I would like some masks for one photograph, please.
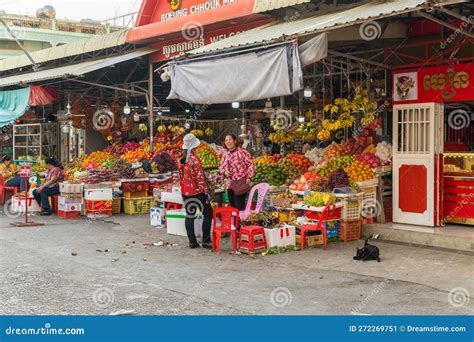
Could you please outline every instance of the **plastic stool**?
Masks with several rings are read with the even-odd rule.
[[[229,207],[221,208],[214,209],[213,214],[213,220],[212,243],[212,247],[218,254],[220,251],[220,241],[223,233],[230,233],[232,241],[232,248],[234,255],[237,250],[237,228],[239,224],[239,211],[237,208]],[[220,225],[217,225],[217,221],[218,217],[220,220]]]
[[[262,252],[266,250],[267,246],[264,228],[259,226],[245,226],[240,229],[240,251],[244,253],[253,254],[257,253]]]
[[[19,187],[13,186],[15,187],[6,186],[3,178],[1,176],[0,178],[0,204],[4,204],[6,202],[7,198],[7,191],[12,191],[13,196],[17,194],[19,191]]]
[[[57,195],[50,196],[50,205],[53,212],[57,214],[58,213],[59,199],[58,200],[59,194],[55,194]]]

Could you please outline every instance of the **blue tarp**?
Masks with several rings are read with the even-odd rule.
[[[30,87],[20,89],[8,91],[0,91],[0,128],[5,126],[11,123],[18,118],[24,114],[28,107],[29,103],[30,91]]]

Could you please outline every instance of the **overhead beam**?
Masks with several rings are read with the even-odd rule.
[[[420,11],[417,14],[423,17],[439,24],[452,30],[456,32],[458,32],[470,38],[474,38],[474,34],[473,34],[453,25],[448,23],[429,14]]]
[[[72,79],[67,79],[70,81],[85,84],[102,88],[110,89],[119,91],[131,94],[141,95],[147,97],[148,96],[147,92],[142,92],[134,90],[112,86],[95,83],[71,78]]]
[[[449,15],[457,18],[464,21],[468,22],[469,24],[473,24],[474,22],[467,17],[463,15],[453,11],[447,8],[443,7],[440,7],[436,10],[445,13]]]
[[[375,66],[389,70],[391,69],[390,66],[380,63],[369,60],[368,60],[364,58],[353,56],[349,54],[346,54],[331,50],[327,52],[331,55],[354,60],[360,63],[363,63]]]

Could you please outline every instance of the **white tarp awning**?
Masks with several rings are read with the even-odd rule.
[[[237,35],[232,36],[194,50],[187,52],[188,55],[197,54],[204,54],[228,49],[279,41],[283,39],[287,40],[305,34],[323,32],[333,29],[359,24],[370,20],[374,20],[419,10],[427,2],[424,0],[386,0],[388,1],[375,0],[356,7],[341,11],[334,12],[327,14],[289,21],[250,30]]]
[[[171,91],[167,99],[178,99],[195,104],[214,104],[250,101],[258,99],[290,95],[303,88],[302,77],[302,71],[298,49],[296,45],[291,43],[269,47],[261,50],[225,56],[216,56],[209,58],[188,61],[172,62],[167,69],[171,80]]]
[[[152,53],[157,50],[150,48],[146,48],[138,50],[126,54],[89,61],[76,64],[63,66],[29,73],[0,78],[0,87],[22,84],[26,84],[46,80],[58,78],[80,76],[90,72],[94,71],[117,64]]]

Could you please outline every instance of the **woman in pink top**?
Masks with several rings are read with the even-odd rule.
[[[228,188],[231,181],[236,181],[245,177],[249,185],[254,175],[254,167],[250,153],[237,145],[237,139],[235,135],[230,134],[225,137],[225,145],[228,151],[224,155],[221,162],[220,171],[228,180]],[[230,205],[240,210],[241,211],[245,209],[247,193],[235,195],[233,189],[228,189],[228,194]]]
[[[51,208],[49,202],[49,197],[56,195],[60,193],[59,187],[59,183],[64,180],[62,169],[62,165],[53,158],[48,158],[45,160],[47,173],[45,182],[39,187],[33,191],[33,195],[36,200],[42,209],[40,215],[44,216],[48,216],[52,214]]]

